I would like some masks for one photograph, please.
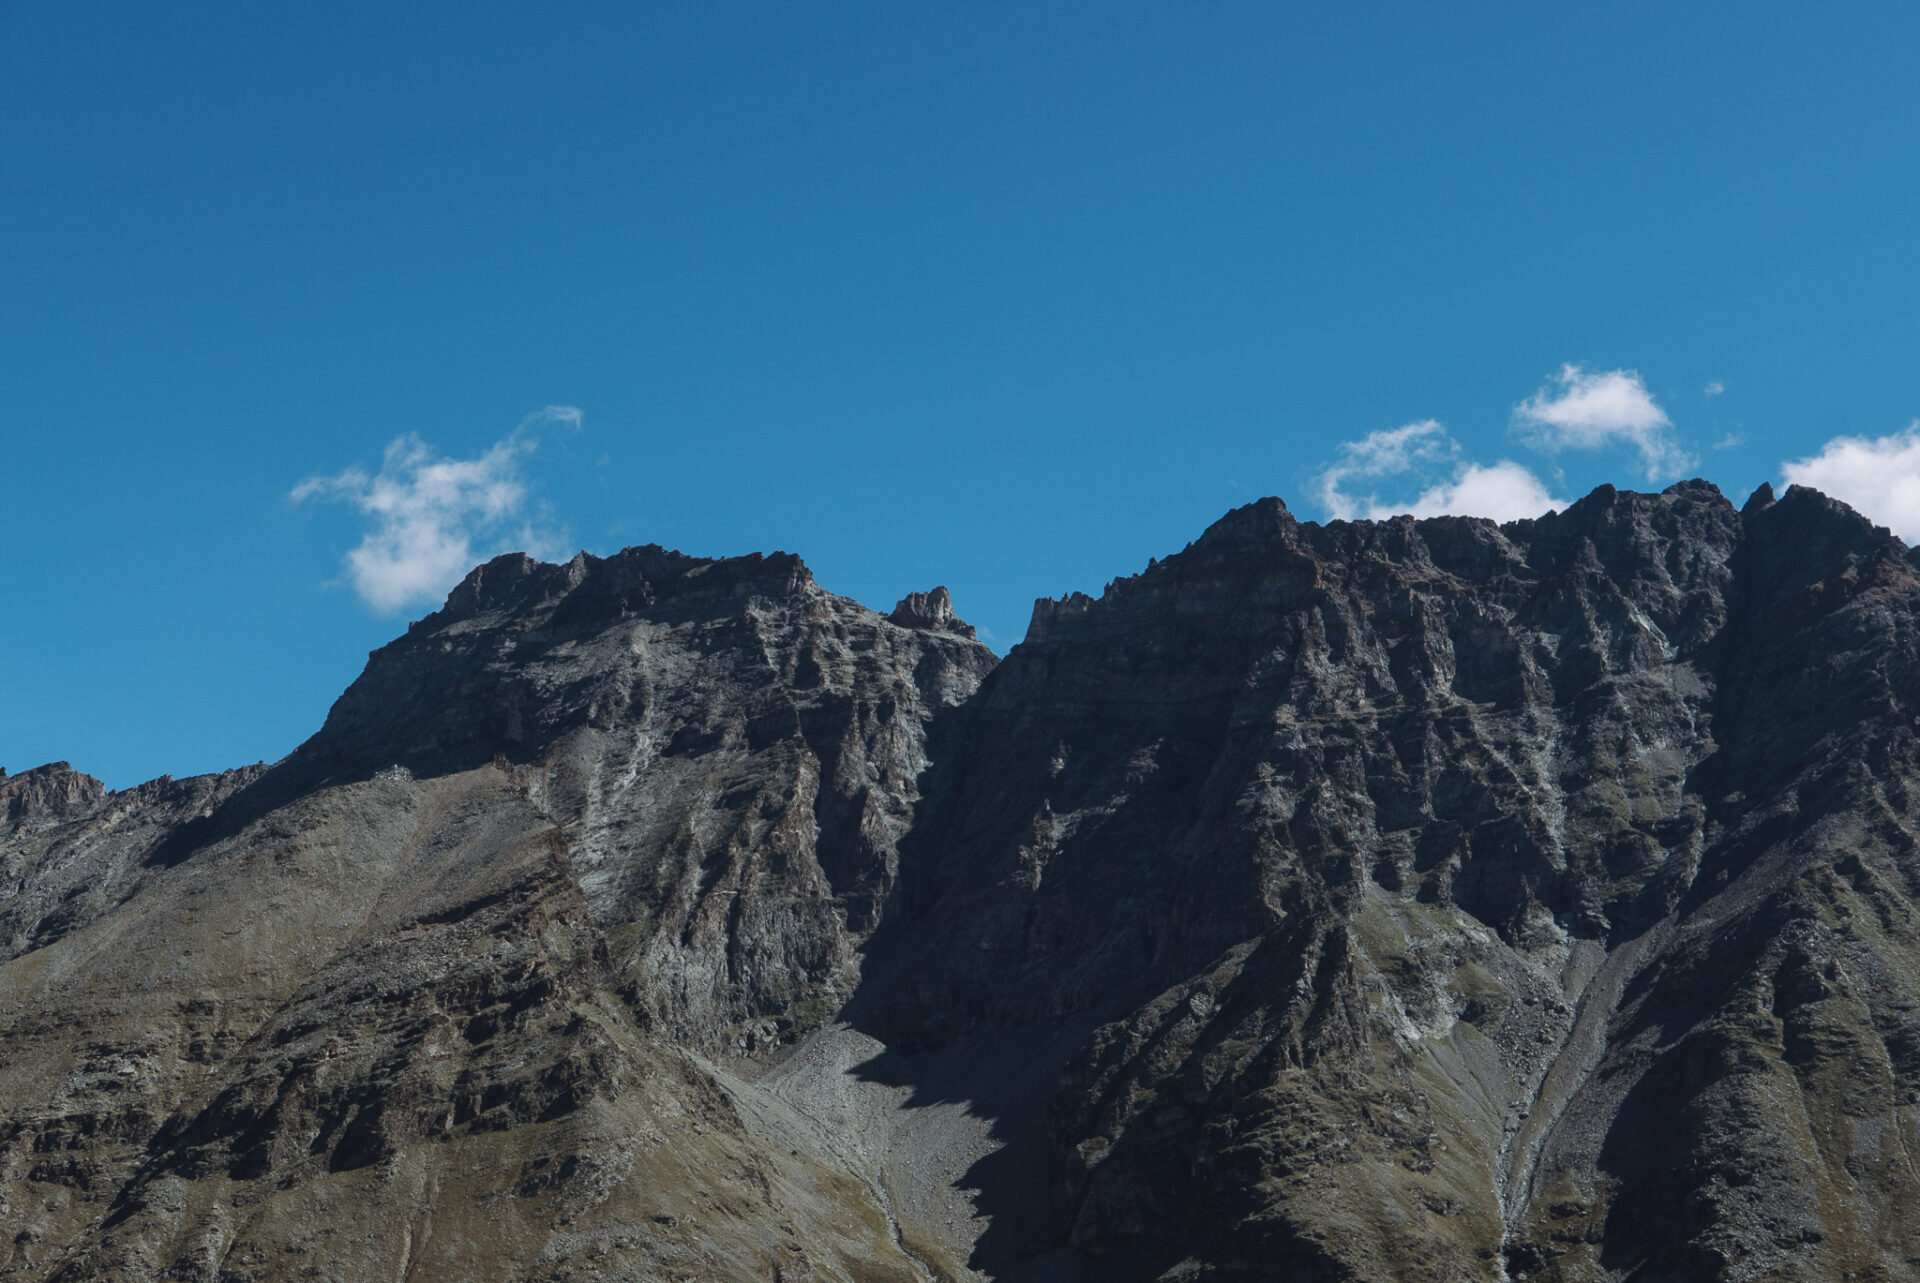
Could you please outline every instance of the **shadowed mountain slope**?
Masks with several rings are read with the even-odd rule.
[[[647,547],[558,566],[496,558],[370,662],[313,739],[275,766],[110,793],[61,764],[0,781],[0,1278],[1481,1279],[1894,1279],[1920,1276],[1920,934],[1915,782],[1920,779],[1920,573],[1901,542],[1815,491],[1759,492],[1738,512],[1709,484],[1689,481],[1655,496],[1603,489],[1543,519],[1298,523],[1276,499],[1231,512],[1185,550],[1092,597],[1038,602],[1028,638],[997,665],[937,589],[882,615],[822,591],[792,556],[707,561]]]

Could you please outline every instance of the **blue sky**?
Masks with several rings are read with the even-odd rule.
[[[1445,507],[1494,510],[1704,474],[1737,499],[1762,480],[1813,479],[1920,539],[1919,334],[1920,10],[1911,5],[448,5],[64,4],[0,2],[0,672],[0,767],[64,758],[118,786],[279,757],[312,731],[371,650],[430,608],[456,562],[528,542],[550,555],[656,541],[697,554],[798,551],[826,586],[878,607],[940,582],[1001,650],[1020,639],[1035,596],[1089,590],[1180,547],[1232,505],[1278,493],[1306,518]]]

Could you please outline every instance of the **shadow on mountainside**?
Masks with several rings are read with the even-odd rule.
[[[1054,1031],[1040,1028],[989,1032],[937,1052],[911,1056],[890,1050],[853,1067],[862,1082],[909,1089],[906,1110],[924,1110],[943,1105],[964,1105],[967,1117],[989,1121],[984,1133],[994,1148],[969,1164],[953,1185],[967,1194],[976,1214],[988,1221],[972,1248],[968,1266],[1002,1283],[1071,1283],[1080,1279],[1087,1263],[1065,1243],[1056,1205],[1052,1145],[1047,1126],[1048,1108],[1063,1067],[1080,1048],[1094,1023],[1086,1019]]]
[[[1059,1020],[1011,1028],[956,1012],[930,1010],[915,989],[916,952],[939,906],[937,886],[941,856],[961,779],[965,737],[992,685],[992,676],[966,702],[940,712],[927,729],[928,766],[920,774],[914,824],[900,844],[900,874],[880,926],[863,948],[862,979],[839,1019],[856,1031],[885,1045],[886,1050],[850,1067],[860,1082],[905,1093],[900,1108],[931,1125],[951,1167],[931,1171],[923,1155],[904,1149],[887,1167],[889,1184],[919,1185],[928,1197],[957,1191],[986,1224],[967,1249],[966,1267],[1000,1283],[1077,1283],[1088,1275],[1089,1262],[1066,1242],[1072,1217],[1063,1200],[1048,1117],[1066,1065],[1083,1050],[1093,1029],[1127,1005],[1110,1001]],[[932,1120],[943,1112],[967,1124],[953,1127]]]

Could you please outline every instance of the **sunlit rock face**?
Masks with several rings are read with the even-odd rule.
[[[62,764],[0,780],[0,1278],[1326,1280],[1908,1278],[1920,1271],[1920,931],[1916,809],[1920,576],[1901,542],[1812,490],[1760,491],[1740,510],[1699,481],[1652,495],[1602,490],[1542,519],[1300,523],[1275,499],[1231,512],[1186,549],[1090,596],[1038,602],[1027,639],[997,663],[937,588],[882,614],[824,591],[791,555],[705,560],[650,547],[560,565],[496,558],[371,661],[313,739],[280,764],[113,793]]]

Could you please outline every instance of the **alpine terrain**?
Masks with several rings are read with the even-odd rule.
[[[706,560],[651,546],[556,565],[497,557],[371,659],[314,736],[279,763],[112,792],[61,762],[0,780],[0,1281],[305,1280],[1035,1281],[1906,1280],[1920,1271],[1920,555],[1815,490],[1762,488],[1740,509],[1701,480],[1649,495],[1603,489],[1542,519],[1301,523],[1275,498],[1232,511],[1185,549],[1092,596],[1039,601],[1026,640],[997,660],[937,588],[881,614],[824,590],[793,555]]]

